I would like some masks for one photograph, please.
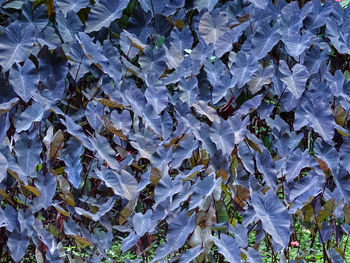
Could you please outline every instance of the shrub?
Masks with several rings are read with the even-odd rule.
[[[160,261],[197,262],[211,261],[246,262],[304,262],[318,243],[322,252],[316,259],[326,262],[344,262],[350,233],[350,144],[348,124],[350,102],[350,9],[347,1],[339,3],[335,1],[236,0],[232,1],[202,0],[189,1],[179,0],[96,0],[35,0],[31,1],[1,1],[0,74],[0,197],[0,257],[2,261],[44,262],[98,262],[119,257],[109,250],[113,243],[114,251],[129,251],[124,260]],[[303,231],[307,231],[310,242],[306,246]]]

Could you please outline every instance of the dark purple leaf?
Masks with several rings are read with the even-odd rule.
[[[254,192],[252,196],[252,204],[256,213],[258,217],[262,222],[263,229],[272,236],[273,240],[283,248],[287,247],[289,243],[290,234],[291,234],[290,230],[291,218],[285,206],[281,202],[277,196],[272,190],[268,190],[264,196],[258,192]]]

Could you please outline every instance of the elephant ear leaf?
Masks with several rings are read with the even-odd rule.
[[[137,193],[137,182],[135,178],[128,172],[126,170],[122,170],[120,174],[110,169],[103,167],[102,170],[97,172],[97,176],[102,180],[103,180],[108,187],[112,188],[112,189],[115,194],[120,196],[128,200],[130,200],[134,199],[134,198]]]
[[[34,44],[35,40],[35,29],[30,26],[23,28],[18,21],[12,23],[6,28],[4,32],[0,38],[0,64],[2,67],[4,72],[11,68],[12,65],[16,62],[20,62],[25,60],[30,54]]]
[[[209,12],[205,12],[202,16],[200,20],[199,27],[199,33],[202,38],[203,38],[205,43],[209,45],[209,44],[213,44],[215,45],[221,36],[223,36],[226,31],[228,31],[228,18],[226,14],[227,13],[221,12],[216,15],[217,16],[212,16]]]
[[[268,0],[249,0],[249,2],[250,2],[257,8],[262,9],[266,9],[268,5]]]
[[[268,23],[264,23],[260,26],[259,26],[255,33],[253,39],[252,37],[253,52],[258,59],[261,59],[265,57],[278,42],[280,40],[280,36],[278,32],[277,27],[271,28],[269,24]]]
[[[286,85],[288,90],[291,92],[296,99],[299,99],[303,93],[305,89],[306,82],[309,76],[308,70],[307,69],[304,65],[298,64],[297,64],[290,70],[287,64],[283,59],[281,62],[280,60],[280,67],[279,69],[283,76],[281,79]]]
[[[91,9],[90,13],[86,22],[86,32],[89,33],[95,31],[99,31],[103,27],[108,27],[111,23],[114,20],[121,17],[123,9],[127,7],[129,0],[121,0],[115,1],[105,0],[101,0],[93,5]]]
[[[296,131],[300,130],[303,126],[312,127],[324,140],[326,142],[331,145],[333,144],[332,137],[333,139],[334,133],[335,123],[332,111],[328,104],[319,99],[308,96],[305,102],[301,104],[300,109],[296,111],[295,117],[295,121],[293,125]],[[306,119],[305,116],[309,116]]]
[[[9,249],[10,250],[12,259],[16,262],[19,262],[24,256],[26,252],[26,250],[29,244],[29,238],[23,233],[17,232],[19,231],[14,231],[9,235],[7,244]]]
[[[336,249],[332,248],[328,251],[328,254],[332,260],[332,262],[337,263],[345,263],[344,259],[342,257],[337,251]]]
[[[240,263],[241,261],[240,250],[238,245],[236,241],[233,237],[230,236],[225,234],[221,234],[219,239],[215,237],[213,237],[214,243],[218,246],[218,250],[220,254],[224,255],[225,259],[226,260],[231,263]]]
[[[38,200],[37,201],[39,208],[40,206],[46,209],[52,205],[52,200],[56,192],[56,188],[57,184],[55,176],[49,173],[48,172],[45,176],[40,174],[38,176],[34,184],[38,188],[40,192],[40,196]]]
[[[9,79],[10,82],[18,96],[20,96],[23,101],[27,102],[32,98],[32,93],[36,90],[39,79],[38,71],[32,61],[27,59],[22,67],[17,63],[13,64],[10,72]]]
[[[204,10],[202,9],[207,8],[210,13],[214,8],[215,5],[217,4],[218,0],[195,0],[194,3],[195,8],[199,11]]]
[[[232,151],[234,147],[235,137],[234,131],[233,130],[229,123],[224,121],[223,119],[220,119],[220,122],[218,122],[214,121],[212,126],[210,130],[210,137],[214,143],[215,143],[218,150],[220,150],[221,149],[223,154],[231,154]]]
[[[42,150],[42,144],[40,139],[38,135],[34,138],[30,138],[26,133],[22,133],[19,138],[14,148],[18,161],[18,165],[23,171],[26,175],[30,175],[34,173],[36,165],[38,165],[40,161],[40,154]]]
[[[200,245],[197,246],[193,248],[187,249],[185,253],[179,258],[179,263],[192,262],[193,258],[194,259],[201,254],[204,250],[204,248]]]
[[[88,6],[89,4],[89,0],[57,0],[55,2],[57,6],[55,9],[57,11],[55,12],[62,11],[65,16],[69,11],[71,11],[78,12],[79,10]]]
[[[289,241],[290,237],[290,227],[291,219],[285,206],[281,202],[276,194],[272,190],[268,190],[264,196],[259,192],[254,192],[252,196],[252,204],[257,216],[262,222],[263,229],[272,236],[272,240],[284,248],[288,246]]]
[[[183,210],[169,225],[166,239],[167,243],[171,244],[173,250],[176,250],[183,246],[189,234],[193,232],[195,228],[196,224],[196,213],[193,213],[191,217],[187,217],[187,211]]]

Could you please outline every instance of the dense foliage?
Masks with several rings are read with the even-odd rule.
[[[314,243],[321,244],[323,262],[343,262],[350,245],[347,238],[350,233],[350,141],[348,122],[350,106],[350,9],[343,3],[333,1],[237,0],[230,1],[208,0],[55,0],[1,1],[0,72],[0,262],[6,262],[34,258],[38,262],[100,262],[112,256],[108,249],[117,241],[121,241],[121,250],[133,253],[142,262],[217,262],[304,262],[312,256]],[[302,231],[309,235],[308,249],[305,255],[298,250],[296,256],[290,253],[291,247],[303,245]],[[70,253],[72,246],[79,247],[80,255]]]

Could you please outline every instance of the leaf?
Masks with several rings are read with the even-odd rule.
[[[277,44],[280,39],[280,35],[279,34],[276,26],[272,28],[270,27],[269,23],[265,22],[257,28],[252,39],[252,43],[253,49],[252,51],[257,58],[257,59],[261,59],[265,57],[267,53],[271,51],[273,47]],[[259,1],[255,1],[253,2],[257,2]]]
[[[37,201],[38,201],[38,205],[46,209],[52,205],[52,200],[56,192],[56,188],[57,184],[56,179],[52,174],[48,173],[45,176],[40,174],[37,177],[34,183],[35,185],[39,190],[41,194]]]
[[[281,60],[279,69],[283,76],[281,79],[286,85],[288,90],[294,95],[296,99],[299,99],[303,93],[305,89],[306,82],[309,76],[309,74],[305,66],[301,65],[302,64],[297,64],[290,70],[287,64],[284,60]]]
[[[317,218],[317,222],[319,226],[321,226],[323,221],[328,217],[331,215],[338,205],[335,201],[334,199],[330,199],[323,205],[318,213]]]
[[[262,153],[261,154],[257,153],[255,153],[256,165],[259,172],[263,174],[264,178],[265,179],[263,179],[270,188],[274,190],[276,189],[277,179],[277,170],[275,166],[275,163],[272,158],[271,155],[267,149],[263,149]]]
[[[36,188],[33,186],[27,185],[23,186],[29,191],[31,192],[38,197],[40,196],[40,191]]]
[[[65,16],[60,10],[56,15],[56,19],[58,31],[59,31],[60,35],[64,42],[73,42],[75,39],[75,35],[82,31],[83,31],[83,25],[79,18],[79,17],[76,13],[72,11],[68,11],[68,12]]]
[[[342,144],[339,152],[340,164],[343,167],[349,172],[350,170],[350,165],[349,154],[348,154],[350,150],[350,140],[349,138],[345,138],[343,144]]]
[[[273,67],[271,66],[264,68],[259,64],[258,68],[254,73],[251,78],[247,83],[249,89],[252,94],[254,94],[261,90],[261,89],[263,86],[268,84],[271,83],[273,74]]]
[[[137,235],[139,236],[143,236],[151,227],[152,214],[152,210],[150,209],[148,209],[145,214],[139,213],[134,214],[133,219],[132,217],[133,226]]]
[[[35,102],[20,114],[15,124],[16,129],[17,133],[28,130],[31,126],[33,122],[40,122],[44,116],[44,112],[48,109],[48,106],[43,104],[39,102]]]
[[[167,233],[166,240],[168,244],[171,244],[171,247],[172,251],[176,250],[183,246],[186,241],[186,240],[190,233],[194,231],[196,224],[195,217],[196,219],[196,213],[193,213],[191,217],[187,217],[187,212],[188,211],[184,210],[182,212],[178,213],[174,219],[169,224]]]
[[[111,77],[117,82],[120,81],[121,73],[120,75],[121,66],[120,59],[120,55],[118,51],[114,48],[110,42],[106,40],[103,49],[99,42],[95,44],[92,39],[84,32],[80,32],[75,36],[84,53],[95,65],[99,69],[107,74]]]
[[[70,213],[65,210],[59,205],[57,204],[53,204],[53,205],[57,211],[58,212],[63,215],[69,217],[70,215]]]
[[[195,0],[194,3],[195,8],[199,11],[199,12],[205,8],[210,12],[214,9],[214,7],[218,1],[219,0]]]
[[[312,127],[328,144],[332,144],[332,139],[334,135],[334,131],[335,123],[334,118],[332,112],[327,103],[324,102],[320,99],[319,101],[317,98],[312,98],[309,96],[300,104],[300,108],[296,111],[295,116],[295,120],[293,126],[296,131],[300,130],[303,126]],[[317,103],[315,100],[317,99]]]
[[[197,246],[193,248],[187,249],[185,253],[183,253],[179,259],[179,263],[187,263],[192,262],[193,258],[194,259],[201,254],[204,250],[204,248],[200,245]]]
[[[17,231],[15,231],[10,234],[8,238],[7,245],[10,251],[10,254],[12,258],[15,262],[20,262],[20,261],[24,256],[26,252],[26,250],[29,244],[29,238],[24,234]]]
[[[46,84],[51,92],[50,97],[51,100],[55,101],[62,97],[65,90],[65,79],[68,73],[68,64],[66,55],[62,47],[60,46],[54,49],[52,53],[46,44],[41,49],[38,54],[39,65],[40,81]]]
[[[346,170],[342,168],[340,168],[338,173],[335,174],[336,182],[337,186],[341,192],[344,198],[345,202],[349,203],[350,201],[350,177]]]
[[[247,260],[250,263],[263,263],[263,261],[262,261],[260,253],[258,251],[251,247],[248,247]]]
[[[198,28],[199,34],[204,40],[207,45],[213,43],[211,44],[216,44],[220,37],[223,36],[226,31],[228,31],[228,18],[225,12],[220,12],[214,16],[209,13],[210,12],[206,12],[201,16]]]
[[[93,245],[87,238],[74,235],[71,236],[75,239],[75,240],[78,246],[78,247],[82,248],[86,248],[87,246],[91,246]]]
[[[31,98],[33,92],[37,89],[37,85],[39,81],[39,77],[38,72],[33,62],[27,59],[22,67],[17,63],[13,64],[12,68],[11,68],[9,80],[15,92],[20,96],[23,101],[28,102]]]
[[[328,254],[331,259],[333,263],[345,263],[345,261],[342,257],[337,251],[335,248],[331,248],[328,250]]]
[[[119,224],[121,225],[125,223],[133,212],[136,205],[136,201],[134,200],[129,200],[127,204],[121,211],[118,220],[119,218]]]
[[[327,38],[329,38],[331,43],[336,49],[340,54],[346,54],[350,52],[348,36],[347,28],[346,23],[342,23],[338,25],[336,21],[329,19],[326,24],[326,29],[325,34]]]
[[[52,142],[50,144],[50,160],[55,160],[58,156],[61,150],[63,149],[64,145],[64,135],[62,131],[60,130],[59,130],[54,134]]]
[[[74,188],[79,188],[81,181],[81,173],[83,168],[81,162],[80,155],[82,152],[82,148],[80,148],[79,154],[73,155],[75,156],[70,155],[66,155],[64,160],[65,162],[65,169],[64,169],[67,174],[67,178]]]
[[[62,11],[64,15],[67,15],[68,12],[72,10],[72,11],[77,12],[81,9],[87,7],[89,4],[89,0],[56,0],[54,4],[58,6],[56,7],[55,8],[57,14],[60,11]]]
[[[220,118],[220,122],[213,122],[213,124],[210,130],[210,137],[216,145],[216,146],[218,150],[222,150],[222,154],[226,154],[230,155],[234,147],[235,139],[235,135],[233,130],[229,123]]]
[[[31,210],[29,209],[28,209],[24,212],[21,208],[18,212],[18,220],[20,224],[20,226],[21,234],[25,234],[28,237],[30,237],[34,231],[34,227],[35,219],[33,214]]]
[[[286,176],[286,181],[288,182],[292,182],[295,177],[299,176],[301,170],[306,167],[309,167],[312,162],[312,160],[310,156],[308,151],[306,149],[303,153],[299,148],[297,148],[288,159],[286,166],[287,173]]]
[[[110,169],[108,169],[104,167],[102,167],[101,171],[97,172],[98,177],[105,182],[107,186],[112,188],[114,193],[130,201],[134,199],[134,195],[136,194],[137,186],[137,182],[135,178],[128,172],[126,170],[122,170],[120,174]]]
[[[213,173],[208,176],[207,176],[199,182],[196,185],[193,191],[193,193],[190,201],[189,208],[190,210],[195,208],[201,205],[201,204],[204,199],[212,194],[217,186],[221,183],[222,179],[221,178],[215,179],[215,175]]]
[[[140,65],[142,70],[142,74],[143,74],[146,81],[152,83],[154,77],[154,80],[158,78],[163,74],[166,67],[165,58],[165,50],[162,48],[160,48],[155,51],[151,46],[147,46],[143,51],[138,61]]]
[[[97,100],[99,101],[99,102],[105,106],[109,107],[122,109],[123,107],[123,105],[119,104],[116,103],[110,100],[103,98]]]
[[[178,87],[179,85],[179,98],[182,102],[186,102],[189,106],[192,106],[196,101],[197,97],[199,94],[198,82],[196,78],[194,77],[195,78],[190,78],[187,80],[183,79],[179,82]]]
[[[297,60],[299,60],[299,56],[304,53],[305,49],[307,49],[310,45],[310,41],[313,35],[307,32],[302,33],[304,34],[297,33],[295,34],[291,34],[286,37],[282,38],[286,48],[286,51]]]
[[[35,40],[35,32],[32,26],[22,28],[18,21],[16,21],[7,26],[4,32],[0,38],[0,64],[2,67],[4,72],[11,68],[15,62],[20,62],[26,60],[29,56],[33,47]]]
[[[44,263],[44,258],[42,254],[38,248],[39,247],[36,247],[35,252],[35,258],[37,263]]]
[[[241,262],[240,250],[237,243],[235,239],[230,236],[225,234],[221,234],[219,239],[215,237],[213,237],[214,242],[218,247],[218,252],[224,256],[227,261],[233,263],[237,263]]]
[[[198,102],[192,105],[196,110],[199,114],[202,114],[206,116],[210,121],[214,122],[220,122],[220,119],[217,113],[214,108],[210,107],[208,104],[201,100],[198,101]]]
[[[2,6],[2,8],[7,9],[11,8],[14,9],[20,10],[22,8],[23,4],[23,2],[21,1],[13,1],[11,2],[6,4]]]
[[[239,206],[244,207],[246,206],[246,202],[249,198],[250,197],[250,193],[249,190],[239,185],[234,185],[230,187],[229,187],[232,194],[232,197],[233,199]]]
[[[232,81],[231,85],[236,85],[239,89],[243,87],[251,78],[255,71],[258,70],[258,66],[257,59],[254,55],[250,55],[249,57],[243,52],[238,52],[230,69],[230,70],[232,74]]]
[[[173,28],[173,29],[170,34],[170,42],[171,46],[175,48],[180,51],[181,55],[185,49],[190,49],[192,48],[193,40],[193,36],[188,26],[187,26],[180,30],[177,28]]]
[[[168,99],[167,90],[166,86],[160,86],[156,88],[154,88],[151,86],[147,88],[145,92],[145,96],[149,104],[150,103],[152,105],[156,113],[159,114],[167,107],[168,103]]]
[[[34,24],[35,29],[42,31],[47,25],[48,23],[48,18],[47,9],[44,5],[40,5],[36,7],[31,3],[33,2],[25,2],[22,7],[21,10],[21,14],[18,19],[23,26],[33,26]]]
[[[102,122],[101,121],[102,116],[104,112],[104,110],[103,106],[99,103],[95,106],[91,100],[87,105],[85,111],[85,115],[90,125],[93,129],[98,130],[101,126]]]
[[[89,138],[85,135],[81,126],[76,124],[67,114],[65,117],[66,120],[62,119],[60,121],[66,126],[68,133],[69,133],[74,136],[74,138],[80,142],[82,142],[85,147],[92,151],[94,149],[91,143]]]
[[[334,175],[338,172],[339,168],[339,163],[340,159],[339,154],[335,149],[336,148],[331,147],[320,139],[319,138],[315,140],[314,145],[314,150],[315,156],[322,160],[322,161],[326,163],[327,168],[331,170],[333,175]],[[322,170],[323,167],[320,165]],[[328,169],[323,169],[326,170]]]
[[[114,20],[121,17],[123,9],[127,7],[129,0],[121,0],[115,1],[101,0],[93,5],[89,14],[88,18],[86,22],[86,27],[85,31],[88,33],[95,31],[98,31],[102,29],[102,27],[108,27],[111,23]]]
[[[339,126],[345,127],[347,123],[347,114],[345,110],[339,105],[335,108],[334,112],[335,114],[335,120],[336,124],[341,125]]]
[[[29,137],[26,133],[22,133],[14,148],[17,158],[17,160],[18,164],[23,171],[27,176],[33,175],[35,171],[35,167],[39,164],[40,160],[40,154],[42,151],[42,144],[40,139],[38,135],[33,138]]]
[[[253,97],[253,98],[248,100],[244,102],[236,113],[236,114],[241,115],[245,115],[252,112],[253,111],[260,106],[261,102],[263,98],[263,96],[264,95],[260,94]]]
[[[92,145],[97,152],[101,159],[105,160],[107,162],[108,166],[112,168],[113,169],[118,170],[121,168],[115,158],[116,153],[113,150],[110,145],[108,141],[105,137],[101,136],[97,133],[95,138],[90,138],[90,141]]]
[[[319,46],[313,46],[306,52],[305,57],[304,64],[307,68],[309,72],[310,75],[317,73],[319,70],[320,66],[324,60],[325,61],[329,57],[328,50],[326,49],[322,51],[321,50]]]
[[[104,123],[105,128],[106,127],[108,131],[113,133],[114,134],[118,136],[122,139],[126,141],[127,139],[128,138],[124,135],[122,130],[121,129],[117,129],[114,125],[108,118],[105,114],[104,116],[103,114],[102,119]],[[128,126],[124,127],[124,131],[125,130],[129,129],[126,127]],[[130,125],[131,123],[131,118],[130,120]],[[114,110],[113,112],[115,112]]]
[[[184,138],[185,137],[183,141],[181,141],[173,147],[174,151],[173,158],[171,161],[171,163],[170,167],[172,168],[176,168],[180,166],[183,160],[191,157],[194,150],[198,148],[198,144],[199,144],[198,140],[192,135],[190,136],[186,136],[185,134]]]
[[[315,0],[313,0],[312,3],[312,9],[310,13],[309,13],[304,21],[308,29],[312,30],[320,27],[324,25],[327,21],[330,14],[332,10],[332,5],[329,3],[322,5],[319,1]]]
[[[272,190],[268,190],[265,195],[255,191],[252,195],[252,204],[256,213],[258,217],[262,222],[262,226],[264,230],[272,236],[273,240],[283,248],[287,247],[289,243],[291,218],[286,208],[280,201],[277,196]]]
[[[173,180],[171,178],[165,169],[165,173],[164,170],[161,174],[161,178],[156,186],[154,193],[155,193],[154,199],[157,204],[160,203],[170,197],[170,201],[172,199],[174,195],[180,192],[182,185],[181,179],[182,178],[178,177]]]

